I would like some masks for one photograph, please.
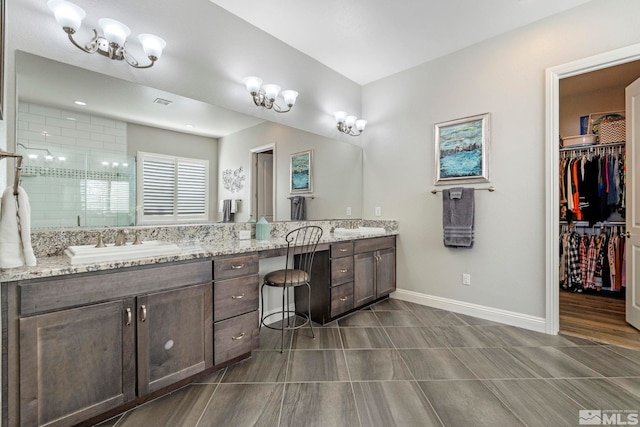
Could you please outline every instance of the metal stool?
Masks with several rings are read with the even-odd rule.
[[[262,307],[261,326],[281,331],[281,354],[284,349],[284,335],[286,330],[295,330],[309,324],[313,338],[315,338],[311,320],[311,289],[310,285],[311,275],[311,270],[316,249],[323,232],[319,226],[305,226],[291,231],[285,237],[287,244],[287,251],[285,269],[274,271],[265,275],[261,288],[261,299]],[[282,288],[282,310],[264,316],[264,286]],[[290,295],[290,290],[300,286],[306,286],[308,291],[308,304],[306,313],[299,312],[296,308],[289,309]],[[277,326],[268,325],[264,322],[273,316],[281,316],[281,323]],[[303,320],[302,324],[296,325],[296,316],[301,316]],[[293,264],[293,268],[288,267]]]

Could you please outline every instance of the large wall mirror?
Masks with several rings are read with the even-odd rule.
[[[362,151],[360,146],[310,133],[228,110],[192,99],[108,76],[24,52],[16,54],[17,110],[17,152],[24,155],[22,183],[30,198],[33,228],[55,228],[136,225],[140,210],[136,157],[138,152],[205,160],[209,162],[208,221],[222,221],[221,201],[227,198],[238,202],[234,221],[246,221],[255,209],[256,189],[253,163],[257,147],[271,146],[273,159],[272,189],[274,221],[291,220],[290,156],[298,152],[309,151],[313,152],[313,192],[305,193],[307,219],[362,218]],[[222,178],[237,176],[234,186]]]

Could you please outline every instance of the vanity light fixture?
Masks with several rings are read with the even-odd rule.
[[[292,90],[284,90],[280,92],[280,86],[273,84],[268,84],[262,85],[262,79],[254,76],[243,78],[246,88],[252,96],[256,106],[260,106],[274,111],[280,113],[285,113],[291,110],[292,107],[295,103],[299,92]],[[276,100],[279,94],[281,94],[288,108],[284,109],[277,104]]]
[[[334,113],[337,125],[337,129],[342,132],[351,136],[359,136],[364,131],[367,121],[363,119],[357,119],[357,117],[352,115],[348,115],[348,113],[343,111],[338,111]]]
[[[166,44],[162,38],[149,34],[140,34],[138,38],[146,55],[151,62],[146,65],[140,65],[136,59],[125,49],[126,39],[131,32],[127,26],[116,20],[108,18],[101,18],[98,22],[104,35],[98,35],[97,29],[93,29],[94,37],[84,46],[77,43],[73,37],[80,27],[82,21],[86,15],[84,10],[71,2],[64,0],[48,0],[47,5],[54,14],[57,22],[63,29],[74,46],[87,53],[99,53],[114,60],[123,60],[132,67],[139,68],[150,68],[159,59]]]

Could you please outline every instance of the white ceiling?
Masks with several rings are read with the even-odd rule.
[[[363,85],[393,74],[579,5],[591,0],[339,0],[280,0],[276,2],[261,0],[209,0],[357,83]]]

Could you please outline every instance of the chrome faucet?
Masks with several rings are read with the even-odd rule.
[[[119,229],[117,235],[115,242],[115,246],[121,246],[126,245],[127,240],[126,235],[126,231],[122,229]]]

